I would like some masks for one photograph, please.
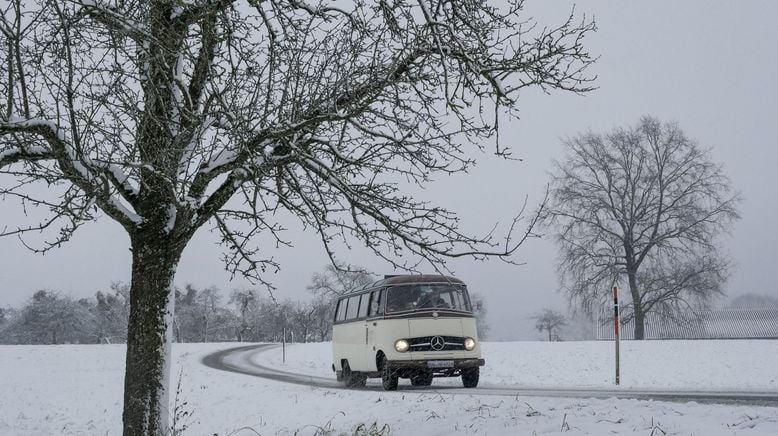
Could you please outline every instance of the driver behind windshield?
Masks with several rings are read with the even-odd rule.
[[[450,307],[441,296],[440,290],[427,289],[422,292],[416,307],[423,308],[450,308]]]

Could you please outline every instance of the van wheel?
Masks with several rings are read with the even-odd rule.
[[[479,367],[474,367],[472,368],[465,368],[461,370],[461,376],[464,388],[473,388],[477,387],[479,381],[480,369]]]
[[[385,357],[383,357],[381,363],[381,374],[383,389],[389,391],[396,390],[398,386],[399,377],[395,371],[391,369]]]
[[[345,362],[343,366],[343,372],[342,376],[346,387],[357,388],[366,386],[366,381],[367,377],[363,374],[351,370],[348,362]]]
[[[411,376],[410,381],[412,386],[430,386],[433,380],[433,376],[432,372],[424,371],[420,371]]]

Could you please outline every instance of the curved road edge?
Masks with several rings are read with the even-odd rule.
[[[434,388],[423,388],[401,385],[397,391],[408,392],[471,395],[518,396],[575,398],[588,398],[605,399],[610,398],[648,400],[678,402],[694,402],[710,404],[748,405],[755,406],[778,407],[778,392],[687,391],[644,390],[624,389],[573,389],[551,388],[528,388],[504,386],[483,386],[472,389],[449,386],[441,386]],[[334,377],[329,378],[299,374],[261,365],[250,359],[254,355],[280,346],[276,344],[257,344],[221,350],[204,356],[201,360],[201,364],[214,369],[243,374],[281,382],[321,388],[338,389],[350,389],[337,382]],[[384,392],[381,387],[369,385],[361,390]]]

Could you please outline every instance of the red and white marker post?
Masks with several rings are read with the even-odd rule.
[[[614,308],[614,323],[615,345],[615,384],[618,385],[620,384],[620,354],[619,347],[620,343],[619,326],[619,312],[618,291],[618,287],[613,286]]]

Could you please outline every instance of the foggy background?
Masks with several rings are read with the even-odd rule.
[[[529,213],[542,199],[552,160],[562,158],[561,138],[590,130],[598,132],[635,124],[642,115],[652,115],[663,121],[677,121],[688,136],[713,149],[713,160],[722,163],[736,190],[742,192],[741,217],[731,235],[722,235],[721,243],[737,266],[727,286],[727,299],[748,292],[778,296],[778,287],[771,278],[778,255],[778,240],[774,228],[778,204],[778,158],[776,124],[778,112],[778,25],[778,3],[770,1],[728,2],[719,1],[637,2],[592,1],[577,5],[575,14],[595,18],[599,31],[583,42],[588,52],[601,57],[590,73],[598,75],[597,90],[585,96],[556,93],[547,96],[537,89],[519,96],[520,120],[501,118],[500,143],[511,147],[515,161],[506,161],[492,155],[494,143],[487,143],[476,168],[469,173],[438,179],[417,195],[458,212],[464,230],[481,235],[499,221],[504,230],[527,196]],[[43,256],[31,253],[15,238],[0,239],[0,306],[19,306],[38,289],[54,289],[77,298],[91,296],[98,290],[108,290],[111,281],[130,281],[129,241],[120,226],[105,218],[81,228],[70,243]],[[492,340],[535,339],[544,335],[535,331],[531,315],[543,308],[566,310],[566,298],[557,292],[556,251],[550,238],[528,240],[513,259],[526,264],[515,267],[496,260],[481,262],[463,259],[452,261],[448,267],[486,300]],[[297,222],[290,219],[285,238],[294,242],[294,248],[265,247],[264,256],[273,256],[283,267],[278,273],[269,272],[266,276],[277,288],[277,298],[308,299],[306,288],[313,273],[321,271],[328,261],[315,233],[302,230]],[[231,282],[221,263],[217,236],[203,228],[186,248],[176,276],[176,285],[217,286],[227,295],[230,289],[252,286],[238,277]],[[573,3],[527,1],[526,14],[549,26],[561,24],[573,7]],[[364,267],[380,275],[396,272],[362,248],[340,250],[338,260]],[[0,202],[0,227],[18,225],[25,215],[16,201]]]

